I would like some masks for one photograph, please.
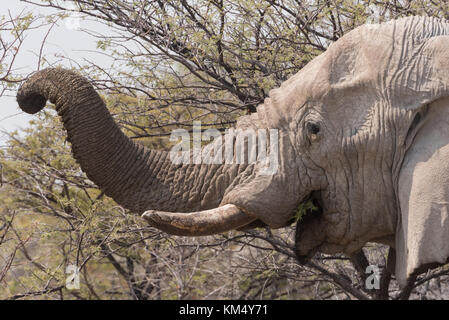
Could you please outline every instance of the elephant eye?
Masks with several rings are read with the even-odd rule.
[[[308,122],[306,125],[306,129],[308,138],[310,142],[314,142],[314,141],[318,140],[319,136],[320,128],[319,124],[311,122]]]
[[[306,126],[309,134],[313,135],[317,135],[320,131],[320,128],[318,124],[309,122]]]

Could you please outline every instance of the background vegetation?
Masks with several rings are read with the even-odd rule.
[[[293,252],[295,225],[279,230],[257,229],[246,232],[231,232],[213,237],[195,238],[172,237],[147,226],[142,219],[117,205],[88,180],[72,157],[61,123],[52,109],[48,108],[37,116],[23,132],[10,132],[8,142],[0,151],[2,174],[0,196],[0,298],[6,299],[302,299],[409,299],[449,298],[448,267],[443,267],[418,277],[404,290],[399,290],[388,268],[388,247],[371,244],[351,257],[318,254],[306,265],[299,265]],[[214,127],[221,129],[231,126],[239,115],[250,113],[267,97],[269,90],[278,86],[345,33],[364,23],[375,23],[410,15],[425,15],[449,18],[448,4],[444,1],[252,0],[105,0],[41,1],[28,1],[30,10],[19,15],[0,17],[0,94],[13,94],[26,75],[16,71],[14,62],[27,33],[34,28],[63,23],[64,19],[76,12],[81,14],[81,22],[92,19],[102,22],[111,30],[111,35],[102,35],[93,30],[82,29],[98,38],[97,49],[114,60],[110,68],[101,67],[86,54],[84,61],[75,61],[68,57],[62,57],[87,77],[102,94],[119,125],[129,137],[154,148],[169,148],[169,131],[178,127],[190,129],[194,120],[201,120],[203,128]],[[381,290],[366,290],[367,264],[377,264],[381,272]],[[81,290],[66,289],[66,267],[72,264],[81,268]],[[48,6],[58,10],[52,16],[36,16],[31,13],[34,6]],[[35,50],[41,67],[54,65],[43,55],[41,47]]]

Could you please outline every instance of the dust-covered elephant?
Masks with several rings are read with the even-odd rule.
[[[396,277],[402,286],[413,273],[434,264],[446,262],[449,255],[449,23],[435,18],[412,17],[381,24],[367,24],[348,33],[271,93],[254,114],[239,118],[237,128],[276,129],[278,146],[276,158],[278,168],[270,174],[262,173],[260,163],[175,163],[168,152],[150,150],[127,138],[114,122],[101,98],[84,78],[74,72],[57,68],[40,71],[31,76],[22,86],[17,95],[19,106],[28,113],[36,113],[45,106],[47,99],[54,103],[67,131],[75,157],[88,177],[118,203],[136,213],[141,213],[151,225],[173,234],[196,236],[261,225],[278,228],[291,224],[295,211],[300,204],[312,199],[319,208],[302,219],[297,226],[297,253],[299,257],[311,257],[315,252],[351,254],[369,241],[392,245],[396,251]]]

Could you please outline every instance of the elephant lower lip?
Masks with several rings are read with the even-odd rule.
[[[299,250],[295,250],[296,258],[299,264],[304,265],[308,263],[313,257],[315,254],[315,253],[319,251],[319,246],[310,250],[307,254],[303,255],[299,254]]]

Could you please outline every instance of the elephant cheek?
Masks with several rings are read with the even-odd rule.
[[[235,205],[248,214],[260,220],[272,228],[278,228],[283,227],[291,223],[294,209],[297,205],[298,200],[297,197],[298,193],[297,188],[293,183],[289,183],[286,179],[280,179],[276,176],[259,176],[254,179],[246,183],[239,185],[226,194],[222,201],[221,205],[230,204]]]

